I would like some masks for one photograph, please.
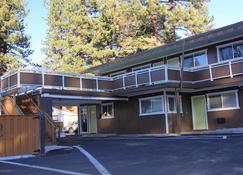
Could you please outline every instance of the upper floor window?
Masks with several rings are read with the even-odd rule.
[[[155,67],[159,66],[164,65],[164,61],[158,61],[160,62],[156,62],[151,65],[154,67]]]
[[[121,71],[110,74],[110,77],[112,77],[124,74],[126,73],[126,70],[122,70],[124,71]]]
[[[232,44],[224,46],[220,46],[218,49],[218,52],[220,61],[223,61],[235,58],[243,57],[243,42],[239,42],[241,43]]]
[[[230,109],[239,108],[238,97],[237,91],[225,91],[227,92],[223,92],[210,94],[207,95],[208,106],[208,110],[210,111],[225,110]]]
[[[148,68],[152,67],[151,66],[151,64],[147,64],[145,65],[144,65],[132,68],[132,71],[136,71]]]
[[[187,68],[197,67],[207,65],[207,56],[206,51],[202,51],[204,52],[199,52],[190,54],[185,56],[183,62],[183,66]]]
[[[167,59],[167,64],[170,65],[175,66],[179,66],[179,58],[177,57],[175,58]]]

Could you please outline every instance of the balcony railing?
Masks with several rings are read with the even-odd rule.
[[[1,91],[2,93],[10,91],[14,89],[19,89],[22,91],[34,90],[39,88],[50,89],[68,90],[85,91],[107,92],[141,87],[142,86],[149,86],[158,84],[169,83],[180,83],[180,67],[176,66],[162,65],[161,66],[149,68],[137,71],[127,73],[113,77],[90,76],[79,74],[60,73],[28,70],[20,70],[9,73],[1,77]],[[183,68],[183,79],[182,83],[189,84],[193,88],[194,85],[208,81],[209,82],[225,78],[232,78],[243,74],[243,58],[231,60],[196,68]]]
[[[43,88],[46,89],[72,90],[89,91],[108,91],[112,90],[112,79],[108,77],[90,76],[83,75],[77,74],[62,73],[50,72],[39,71],[27,70],[18,70],[7,74],[1,77],[1,89],[2,93],[5,92],[10,91],[14,89],[19,89],[25,91]]]

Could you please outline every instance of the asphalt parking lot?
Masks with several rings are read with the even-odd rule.
[[[243,136],[239,135],[235,136],[221,137],[223,136],[186,136],[171,138],[149,137],[112,137],[98,138],[94,137],[80,138],[73,138],[71,142],[65,139],[61,144],[72,145],[79,145],[79,148],[83,149],[93,156],[93,160],[76,148],[65,150],[53,151],[44,156],[23,159],[13,160],[4,163],[0,161],[0,174],[9,175],[42,175],[71,174],[75,175],[90,174],[94,175],[98,174],[127,175],[145,175],[149,174],[158,175],[227,175],[239,175],[243,174]],[[38,167],[26,167],[20,165],[30,165]],[[8,162],[13,163],[17,163],[18,165],[9,164]],[[104,171],[101,170],[103,166]]]

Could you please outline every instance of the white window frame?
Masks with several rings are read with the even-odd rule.
[[[142,98],[139,98],[139,116],[144,116],[153,115],[164,114],[165,110],[164,112],[165,108],[164,110],[164,97],[163,95],[159,95],[159,96],[154,96]],[[147,100],[151,100],[155,98],[157,98],[160,97],[162,100],[162,105],[163,111],[157,112],[146,113],[142,113],[142,101]]]
[[[208,60],[207,49],[202,49],[204,50],[201,50],[194,52],[183,55],[185,56],[182,55],[180,56],[181,60],[183,56],[183,60],[184,62],[184,58],[188,56],[193,56],[193,67],[189,67],[192,68],[199,68],[204,67],[208,65]],[[199,66],[195,66],[195,62],[194,57],[195,54],[199,54],[200,53],[205,53],[206,57],[206,64],[204,65]]]
[[[220,62],[227,62],[234,59],[238,59],[243,58],[243,57],[234,57],[233,46],[235,44],[237,44],[242,43],[243,45],[243,40],[238,40],[240,41],[231,42],[229,43],[216,46],[217,50],[217,61]],[[227,46],[231,46],[232,50],[233,58],[232,59],[224,60],[220,60],[220,51],[219,53],[220,48],[227,47]]]
[[[231,91],[227,91],[212,93],[208,93],[207,96],[207,110],[208,112],[215,111],[220,111],[229,110],[240,109],[239,102],[238,94],[238,90],[229,90]],[[236,106],[234,107],[223,107],[223,101],[222,94],[232,93],[233,91],[235,94]],[[212,109],[210,107],[210,96],[214,96],[212,95],[221,95],[222,104],[222,108],[218,108]]]
[[[177,113],[176,108],[176,101],[175,102],[175,111],[170,111],[169,108],[169,99],[167,98],[172,98],[170,97],[175,98],[175,101],[176,99],[176,96],[174,95],[166,95],[168,105],[167,103],[167,112],[173,114]],[[180,113],[183,113],[182,102],[182,98],[183,97],[179,96],[180,100]]]
[[[110,103],[102,103],[101,106],[101,119],[109,119],[114,118],[114,103],[112,102]],[[103,106],[107,106],[108,105],[112,105],[112,115],[108,117],[103,115]]]
[[[138,71],[140,70],[136,70],[134,69],[139,69],[142,70],[140,68],[144,69],[142,68],[147,69],[151,67],[151,64],[144,64],[146,65],[136,66],[138,67],[133,67],[132,69],[133,73],[134,71]]]
[[[154,96],[142,98],[139,98],[139,116],[157,115],[161,114],[165,114],[165,107],[167,106],[167,112],[169,114],[173,114],[177,112],[175,111],[169,111],[169,102],[168,98],[171,97],[176,98],[176,96],[174,95],[166,95],[166,99],[165,101],[165,97],[164,95],[160,95],[158,96]],[[157,112],[146,113],[142,113],[142,101],[145,100],[150,100],[154,98],[157,98],[160,97],[162,98],[162,105],[163,111]],[[180,113],[183,113],[182,102],[182,98],[180,95]],[[167,105],[166,105],[165,106],[165,102],[167,102]]]
[[[126,73],[127,71],[126,70],[122,70],[122,71],[115,72],[108,75],[111,77],[119,76]]]

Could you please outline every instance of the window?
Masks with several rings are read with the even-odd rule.
[[[239,42],[235,44],[225,45],[227,46],[220,46],[219,49],[218,47],[219,61],[223,61],[236,58],[243,57],[243,44],[242,40],[239,44]]]
[[[136,71],[148,68],[150,68],[152,66],[149,64],[145,65],[132,68],[132,71]]]
[[[160,62],[153,63],[153,67],[155,67],[159,66],[164,65],[164,61],[158,61]]]
[[[188,55],[185,56],[183,62],[183,66],[187,68],[202,66],[207,65],[207,58],[206,51],[202,51],[204,52],[199,52]]]
[[[113,103],[105,103],[107,104],[102,104],[101,106],[102,108],[101,107],[102,118],[114,118],[114,114]]]
[[[208,105],[208,110],[210,111],[223,110],[239,108],[238,97],[237,91],[227,91],[229,92],[225,92],[214,94],[208,94],[208,99],[207,97]]]
[[[153,97],[143,98],[139,99],[140,115],[141,116],[146,115],[163,114],[165,113],[164,104],[164,96],[157,96]],[[168,95],[167,98],[167,109],[168,113],[176,113],[176,97],[173,95]],[[180,98],[180,112],[182,112],[182,108],[181,97]]]
[[[176,109],[176,97],[173,95],[174,96],[170,95],[172,96],[167,96],[167,109],[168,113],[176,113],[177,112]],[[182,112],[182,105],[181,96],[180,99],[180,112]]]
[[[110,74],[110,77],[113,77],[127,73],[126,72],[126,70],[122,71],[121,71]]]
[[[175,66],[179,66],[179,58],[178,57],[176,58],[167,59],[167,64],[170,65]]]
[[[157,97],[152,97],[139,99],[140,109],[140,115],[145,115],[158,114],[162,114],[164,112],[163,103],[163,96],[155,96]]]

